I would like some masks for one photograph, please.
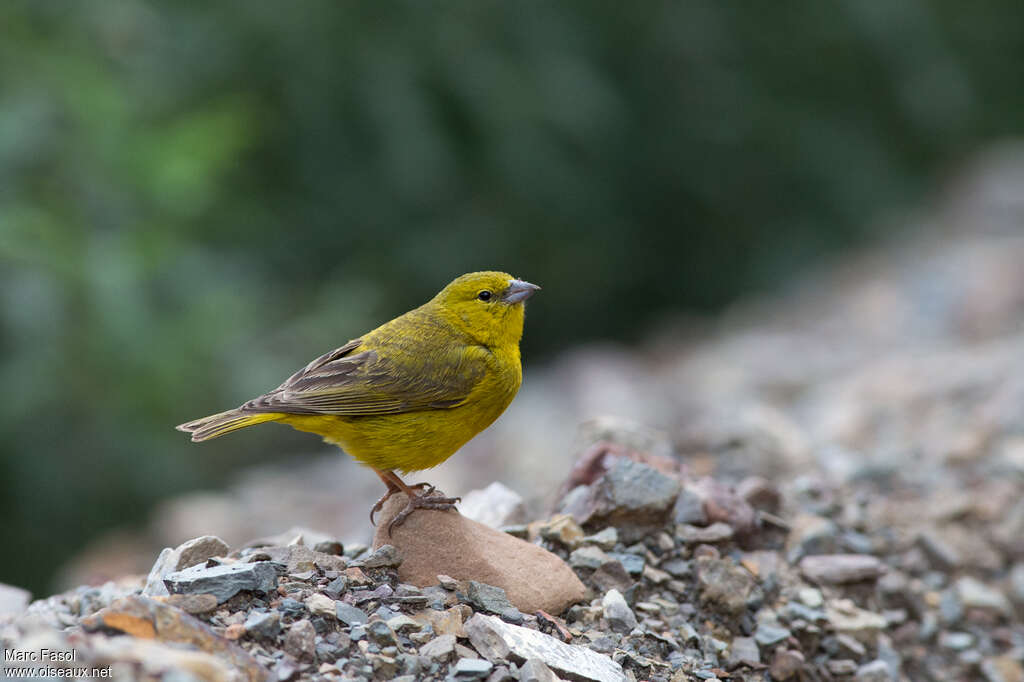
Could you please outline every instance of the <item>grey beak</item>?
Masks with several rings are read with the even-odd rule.
[[[509,284],[503,295],[503,301],[513,304],[523,302],[532,296],[537,291],[542,288],[532,283],[516,279],[512,279]]]

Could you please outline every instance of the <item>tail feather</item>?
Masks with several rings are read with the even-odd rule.
[[[253,425],[275,420],[282,415],[275,413],[263,413],[257,414],[247,413],[234,409],[178,425],[175,429],[191,434],[192,442],[199,442],[211,439]]]

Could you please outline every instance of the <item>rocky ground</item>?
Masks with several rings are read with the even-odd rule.
[[[481,582],[443,562],[473,552],[437,544],[442,570],[424,582],[423,546],[399,531],[387,547],[378,533],[375,549],[350,542],[374,494],[334,459],[251,476],[225,495],[194,497],[164,507],[153,533],[167,544],[214,532],[228,541],[202,537],[159,556],[136,550],[151,575],[83,587],[26,606],[26,594],[0,586],[0,636],[8,650],[76,650],[79,664],[110,665],[119,679],[323,679],[664,680],[1024,680],[1024,154],[1008,147],[984,158],[951,185],[941,205],[910,219],[922,225],[914,236],[828,268],[785,293],[747,303],[712,325],[667,328],[642,349],[590,349],[565,356],[549,371],[531,375],[509,414],[431,480],[453,493],[497,479],[507,484],[465,498],[462,513],[563,558],[582,585],[576,602],[558,611],[527,608],[512,559]],[[326,534],[301,531],[250,543],[245,540],[297,518]],[[77,576],[116,564],[109,546],[78,562]],[[571,446],[566,427],[607,412],[620,416],[589,421]],[[534,586],[554,585],[546,569],[532,576]]]

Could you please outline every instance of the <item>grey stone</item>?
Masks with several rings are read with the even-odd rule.
[[[937,567],[945,571],[950,571],[963,564],[963,557],[956,547],[949,543],[934,529],[928,529],[923,531],[918,535],[917,542],[921,548]]]
[[[955,583],[955,588],[960,601],[965,608],[971,608],[997,611],[1004,614],[1010,614],[1011,608],[1009,601],[1003,593],[970,576],[963,576]]]
[[[568,561],[569,565],[575,568],[585,568],[596,569],[609,560],[608,556],[603,550],[596,546],[590,545],[585,545],[573,551],[570,555]]]
[[[517,493],[500,482],[493,482],[485,488],[472,491],[463,496],[462,500],[457,506],[459,513],[466,517],[493,528],[499,529],[506,526],[527,522],[523,498]]]
[[[858,608],[852,601],[845,599],[830,601],[825,610],[828,621],[838,634],[847,634],[863,642],[873,644],[876,635],[887,626],[885,619],[879,614]]]
[[[365,568],[386,568],[384,567],[396,568],[401,565],[402,559],[397,549],[393,545],[386,544],[381,546],[359,562]]]
[[[624,533],[637,539],[645,529],[661,526],[668,521],[680,489],[680,484],[678,479],[639,462],[620,456],[602,477],[591,486],[591,495],[584,522],[602,525],[614,525],[619,531],[620,535]]]
[[[855,677],[856,682],[893,682],[893,677],[886,662],[880,659],[876,659],[859,667],[856,672]]]
[[[445,634],[435,638],[420,647],[419,654],[435,660],[446,661],[452,656],[456,642],[456,636],[449,634]]]
[[[281,632],[280,614],[276,611],[266,612],[258,612],[254,611],[249,614],[244,624],[246,632],[251,636],[258,639],[275,639]]]
[[[620,665],[607,657],[584,647],[566,644],[551,636],[534,630],[506,623],[499,618],[477,613],[466,624],[466,631],[472,644],[480,654],[492,661],[506,659],[521,665],[531,658],[536,658],[544,662],[557,676],[577,680],[591,680],[597,682],[624,682],[627,678]]]
[[[974,645],[975,639],[972,634],[964,632],[943,632],[939,638],[939,643],[941,647],[954,651],[962,651],[967,649]]]
[[[790,630],[784,627],[772,624],[762,623],[757,626],[754,636],[755,639],[760,646],[771,647],[785,640],[792,635]]]
[[[471,580],[468,582],[467,595],[468,601],[480,610],[498,615],[511,622],[519,623],[523,622],[523,616],[509,601],[505,592],[502,588]]]
[[[613,631],[627,633],[637,627],[638,623],[635,615],[628,605],[621,593],[615,589],[611,589],[604,596],[602,600],[603,613]]]
[[[284,650],[299,660],[313,660],[315,654],[316,632],[314,627],[308,619],[301,619],[290,626],[285,637]]]
[[[729,647],[729,654],[726,665],[727,668],[732,669],[746,664],[756,666],[760,663],[760,652],[757,643],[754,638],[748,637],[735,637]]]
[[[544,662],[537,658],[529,658],[519,669],[518,678],[519,682],[558,682],[558,679],[554,673]]]
[[[584,537],[582,543],[595,545],[600,548],[607,551],[613,549],[619,540],[618,531],[614,526],[609,526],[594,534]]]
[[[822,555],[805,556],[800,562],[799,567],[804,576],[811,581],[821,584],[831,584],[836,585],[875,579],[884,573],[885,568],[883,563],[877,558],[870,555],[848,554],[828,554]]]
[[[700,526],[708,524],[708,518],[704,508],[703,497],[692,485],[688,484],[683,486],[674,506],[672,518],[675,523],[682,524],[691,524]]]
[[[211,567],[197,566],[180,571],[171,573],[163,579],[168,592],[175,594],[208,593],[214,595],[220,604],[229,599],[239,592],[245,590],[266,594],[274,592],[277,586],[277,570],[269,561],[252,563],[219,565]]]
[[[372,642],[383,648],[396,644],[396,638],[394,633],[386,622],[378,620],[371,622],[366,625],[367,639]]]
[[[644,557],[638,554],[626,553],[608,553],[609,558],[620,562],[628,574],[638,576],[642,574],[646,561]]]
[[[340,576],[333,580],[325,587],[323,589],[324,594],[332,599],[336,600],[340,599],[347,589],[348,579],[344,576]]]
[[[493,668],[493,664],[487,660],[475,658],[461,658],[452,669],[452,673],[456,679],[479,679],[487,676]]]
[[[9,615],[16,615],[22,613],[27,608],[31,598],[31,593],[21,588],[5,584],[0,583],[0,616]]]
[[[338,620],[350,626],[361,625],[365,625],[369,619],[367,614],[360,609],[345,602],[338,601],[335,606],[335,613]]]
[[[150,571],[142,594],[148,596],[165,596],[169,594],[168,589],[164,582],[168,575],[205,562],[211,558],[219,556],[226,556],[230,550],[229,546],[222,540],[215,536],[202,536],[187,541],[174,549],[168,548],[162,550]]]

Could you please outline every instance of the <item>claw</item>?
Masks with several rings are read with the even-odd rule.
[[[375,514],[380,511],[386,501],[395,493],[401,490],[396,487],[390,487],[387,492],[378,499],[371,509],[370,516],[371,525],[375,526]],[[424,482],[409,486],[414,489],[422,488],[426,490],[421,495],[428,496],[435,491],[435,487],[428,483]]]
[[[410,497],[406,506],[402,511],[397,514],[388,526],[388,535],[390,536],[394,527],[402,524],[408,516],[418,509],[427,509],[445,511],[455,509],[456,503],[461,502],[461,497],[432,497],[430,496],[435,490],[434,486],[427,485],[427,491],[420,495]],[[413,487],[419,487],[426,484],[421,484]]]

